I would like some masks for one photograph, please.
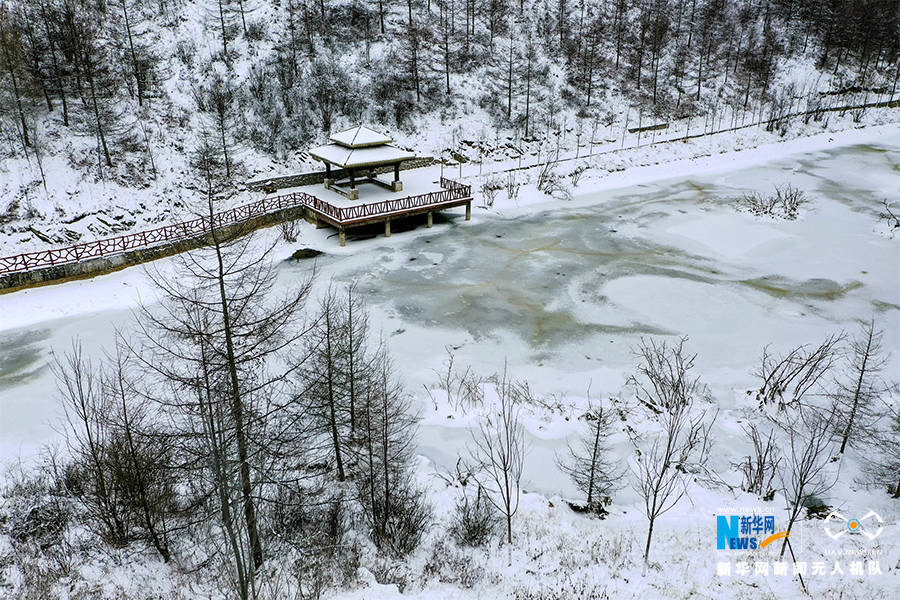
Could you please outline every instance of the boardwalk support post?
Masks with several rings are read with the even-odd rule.
[[[433,215],[432,211],[428,211],[427,216],[427,228],[431,228],[433,225]]]
[[[391,237],[391,223],[389,218],[385,222],[385,237]]]
[[[346,245],[346,241],[345,232],[343,228],[339,230],[339,244],[342,248]]]
[[[466,204],[466,208],[465,219],[467,221],[471,220],[471,202],[467,202]]]

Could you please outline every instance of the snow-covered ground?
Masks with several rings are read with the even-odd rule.
[[[474,210],[471,223],[450,210],[446,221],[386,238],[360,233],[340,249],[331,230],[302,226],[300,243],[280,245],[280,285],[293,286],[310,272],[312,262],[286,260],[299,244],[327,251],[316,260],[320,287],[330,279],[358,283],[424,416],[420,429],[421,475],[442,520],[456,493],[433,473],[453,468],[468,439],[473,417],[454,410],[433,391],[451,346],[457,364],[487,375],[508,367],[511,376],[527,380],[538,394],[555,395],[559,409],[536,408],[524,416],[530,449],[511,568],[504,550],[468,559],[483,576],[473,590],[463,589],[457,572],[424,579],[409,593],[428,598],[494,598],[508,592],[523,597],[588,597],[593,588],[609,597],[799,597],[799,583],[792,577],[717,577],[715,543],[715,514],[722,506],[759,506],[760,499],[735,491],[699,487],[661,521],[650,559],[656,564],[642,580],[640,555],[646,525],[636,493],[626,485],[615,497],[608,519],[600,521],[574,514],[564,503],[576,493],[554,463],[554,455],[574,432],[589,389],[593,399],[619,395],[634,364],[632,349],[642,336],[689,336],[688,349],[698,354],[697,368],[720,410],[712,466],[730,484],[740,479],[729,464],[746,452],[738,424],[742,409],[755,403],[745,394],[765,344],[777,350],[822,341],[830,332],[855,331],[858,322],[874,315],[893,354],[886,373],[900,373],[900,242],[879,220],[881,198],[897,199],[900,163],[900,126],[889,125],[776,143],[741,152],[697,158],[697,153],[677,154],[666,165],[588,171],[569,200],[551,200],[526,183],[515,201],[501,193],[492,209]],[[111,346],[114,329],[127,327],[136,303],[153,295],[139,267],[114,274],[0,296],[0,453],[5,461],[33,457],[42,445],[58,439],[52,425],[59,413],[48,363],[50,351],[64,351],[76,336],[90,353]],[[883,575],[810,576],[806,581],[814,597],[893,598],[898,585],[900,507],[881,490],[868,490],[855,480],[856,456],[851,452],[827,503],[848,511],[876,510],[886,521],[885,533],[863,551],[876,552]],[[739,198],[747,191],[767,192],[787,182],[803,190],[810,200],[796,221],[774,220],[739,211]],[[849,549],[823,535],[820,520],[802,523],[806,561],[827,561],[830,574],[835,552]],[[375,583],[342,596],[348,598],[396,597],[399,591]],[[624,460],[630,451],[626,436],[616,435],[612,445]],[[428,556],[417,556],[409,568],[424,570]],[[767,507],[781,511],[778,497]]]

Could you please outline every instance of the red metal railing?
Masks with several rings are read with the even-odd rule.
[[[122,236],[78,244],[64,248],[38,251],[0,258],[0,274],[19,272],[56,265],[71,263],[90,258],[106,256],[134,249],[199,237],[209,232],[212,226],[218,228],[242,222],[274,211],[305,206],[341,224],[412,209],[441,204],[470,196],[471,187],[442,177],[440,183],[443,190],[426,194],[381,202],[344,207],[335,206],[312,195],[301,192],[265,198],[205,217]]]

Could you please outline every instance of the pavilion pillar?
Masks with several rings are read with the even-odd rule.
[[[467,202],[466,205],[466,209],[465,220],[468,221],[471,219],[471,202]]]
[[[391,188],[393,192],[399,192],[403,190],[402,182],[400,181],[400,177],[399,173],[400,169],[400,163],[394,163],[394,180],[392,183]]]
[[[427,228],[431,228],[433,225],[433,215],[432,211],[428,211],[427,214]]]
[[[385,237],[391,237],[391,223],[389,219],[388,218],[385,222]]]
[[[339,245],[343,248],[346,244],[346,240],[345,233],[344,229],[339,229]]]
[[[355,184],[354,169],[350,167],[349,172],[350,189],[355,189]]]

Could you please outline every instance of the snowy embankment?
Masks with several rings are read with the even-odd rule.
[[[517,183],[523,187],[517,197],[510,200],[504,191],[498,195],[498,205],[518,206],[543,200],[545,193],[530,194],[538,178],[541,165],[552,159],[559,161],[554,170],[562,185],[557,197],[581,196],[583,189],[594,188],[601,179],[598,190],[629,185],[641,181],[634,176],[633,168],[658,165],[664,178],[673,174],[664,164],[680,170],[682,161],[729,155],[736,150],[787,146],[800,140],[800,144],[785,152],[822,147],[820,136],[838,137],[883,126],[900,126],[897,108],[868,109],[861,116],[833,113],[824,122],[792,120],[782,133],[767,130],[761,125],[681,141],[680,136],[699,133],[700,125],[684,120],[672,123],[666,132],[623,133],[616,128],[600,127],[593,142],[572,132],[557,144],[518,142],[497,132],[497,139],[457,148],[464,162],[441,169],[444,175],[473,183],[478,195],[482,184],[493,179],[505,184],[508,170],[514,170]],[[132,233],[194,218],[203,208],[202,192],[185,162],[182,145],[177,145],[158,157],[160,164],[169,165],[156,181],[130,186],[114,181],[94,181],[58,157],[48,158],[44,168],[49,175],[48,190],[36,189],[15,202],[25,216],[0,226],[0,255],[6,256]],[[414,134],[395,133],[400,144],[428,156],[451,144],[447,131],[449,125],[423,120]],[[288,168],[250,154],[245,158],[253,179],[294,174],[318,168],[319,164],[307,159]],[[28,167],[9,161],[0,189],[9,198],[16,198],[34,176]],[[241,189],[221,203],[222,210],[258,199],[260,192]],[[453,135],[480,140],[479,125],[475,120],[452,125]],[[582,171],[579,181],[572,181],[572,171]]]
[[[587,401],[627,395],[626,377],[635,370],[632,349],[641,336],[689,336],[688,349],[698,353],[697,369],[719,411],[711,468],[731,486],[740,483],[732,464],[749,451],[739,426],[756,400],[746,394],[765,344],[779,351],[843,330],[854,332],[858,321],[874,314],[885,331],[884,346],[895,351],[885,373],[900,373],[899,241],[880,228],[878,202],[896,192],[897,127],[892,125],[794,140],[735,153],[634,168],[581,181],[573,201],[552,200],[523,186],[518,205],[499,196],[492,211],[474,211],[473,221],[351,242],[339,249],[328,231],[303,227],[300,242],[328,251],[318,262],[320,283],[357,281],[423,414],[419,437],[420,481],[428,486],[437,521],[426,542],[402,569],[408,574],[404,596],[431,598],[583,598],[737,597],[800,597],[799,581],[791,576],[716,576],[717,562],[736,560],[715,551],[715,513],[728,506],[762,506],[782,515],[782,498],[765,502],[734,487],[692,484],[689,496],[658,522],[648,575],[642,577],[641,558],[646,527],[640,499],[625,479],[604,521],[575,514],[565,502],[578,496],[553,459],[577,429]],[[47,423],[58,413],[47,363],[49,350],[64,351],[75,335],[93,352],[111,345],[114,326],[126,327],[138,300],[154,297],[140,269],[0,296],[0,361],[20,360],[0,381],[4,458],[32,457],[42,444],[58,439]],[[458,549],[446,543],[445,522],[460,490],[438,475],[454,471],[457,456],[464,455],[478,411],[460,411],[437,389],[438,373],[445,369],[444,345],[453,346],[457,365],[488,375],[508,366],[511,377],[527,380],[542,401],[523,414],[529,447],[510,567],[505,548],[495,544],[487,551]],[[854,449],[840,461],[840,478],[826,502],[848,512],[874,510],[884,517],[888,530],[873,543],[826,539],[819,520],[803,521],[802,561],[827,563],[827,574],[805,579],[813,597],[890,598],[897,581],[897,501],[859,481],[858,453]],[[155,590],[162,566],[127,563],[99,554],[81,576],[89,582],[107,584],[111,596],[124,589]],[[806,191],[810,201],[796,221],[758,217],[737,209],[743,191],[766,191],[787,181]],[[830,575],[837,552],[864,551],[877,558],[883,575]],[[364,564],[359,588],[340,597],[351,599],[401,597],[395,585],[376,584]],[[310,262],[284,262],[280,268],[279,285],[292,286],[309,272]],[[610,439],[616,458],[626,463],[632,452],[625,434]],[[177,578],[171,577],[157,593],[177,597]],[[287,259],[297,244],[281,244],[277,257]],[[777,548],[762,556],[774,562]],[[274,228],[260,237],[276,237]]]

